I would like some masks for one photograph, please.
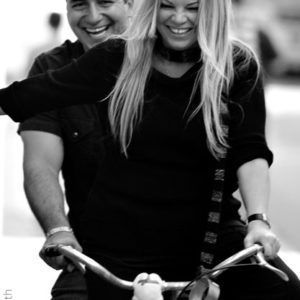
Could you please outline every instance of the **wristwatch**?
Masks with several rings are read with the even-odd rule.
[[[263,222],[268,225],[269,228],[271,228],[271,226],[267,216],[265,213],[256,213],[258,214],[253,214],[251,215],[247,218],[248,222],[249,223],[256,220],[259,220]]]

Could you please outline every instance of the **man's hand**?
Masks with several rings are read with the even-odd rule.
[[[39,254],[42,259],[51,267],[57,270],[66,268],[70,273],[74,270],[75,266],[73,263],[66,259],[61,255],[52,257],[48,256],[47,255],[45,250],[50,246],[61,245],[66,245],[70,246],[79,251],[82,252],[82,248],[78,242],[75,236],[72,232],[66,232],[62,231],[64,232],[58,232],[49,237],[45,242]]]
[[[264,255],[267,260],[275,258],[280,248],[280,244],[278,238],[268,226],[268,225],[261,221],[257,220],[258,221],[251,221],[248,225],[248,232],[244,242],[245,247],[247,248],[251,246],[256,243],[262,245],[264,248]]]

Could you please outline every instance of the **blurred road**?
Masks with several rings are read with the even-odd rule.
[[[58,273],[45,265],[38,257],[38,252],[44,240],[41,231],[33,217],[23,194],[22,181],[22,149],[20,138],[15,134],[16,126],[3,118],[0,122],[0,142],[5,141],[0,149],[0,231],[6,233],[0,237],[0,298],[7,292],[14,296],[8,299],[25,300],[23,299],[39,300],[50,299],[50,289]],[[272,180],[270,211],[269,215],[274,229],[280,237],[283,246],[280,254],[300,277],[300,242],[298,230],[300,230],[300,198],[299,194],[300,184],[300,86],[295,85],[269,84],[266,89],[266,98],[268,114],[267,135],[270,147],[273,151],[275,159],[271,169],[271,182]]]
[[[31,237],[0,237],[0,243],[1,247],[0,252],[0,299],[27,300],[50,300],[50,291],[59,273],[55,270],[50,268],[39,258],[38,253],[44,240],[43,238]]]
[[[268,140],[271,148],[274,153],[274,163],[271,168],[271,192],[270,215],[271,221],[276,231],[280,237],[284,246],[296,250],[300,252],[300,240],[298,231],[300,228],[300,196],[299,192],[300,184],[300,85],[288,85],[272,84],[266,88],[266,95],[268,115],[267,132]]]

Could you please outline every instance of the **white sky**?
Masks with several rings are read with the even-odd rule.
[[[26,61],[29,51],[35,46],[46,42],[49,37],[49,33],[46,22],[48,14],[52,12],[58,12],[65,16],[65,0],[7,0],[9,1],[0,0],[0,36],[1,40],[0,55],[0,87],[4,84],[7,71],[22,69]],[[64,18],[61,34],[61,37],[73,37]]]

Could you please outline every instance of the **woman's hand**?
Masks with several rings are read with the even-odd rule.
[[[245,249],[253,245],[254,244],[261,244],[264,248],[264,253],[265,257],[267,260],[274,259],[277,255],[278,252],[280,248],[280,243],[277,237],[269,227],[268,225],[263,222],[259,220],[254,220],[256,221],[251,221],[248,225],[248,232],[244,240]]]

